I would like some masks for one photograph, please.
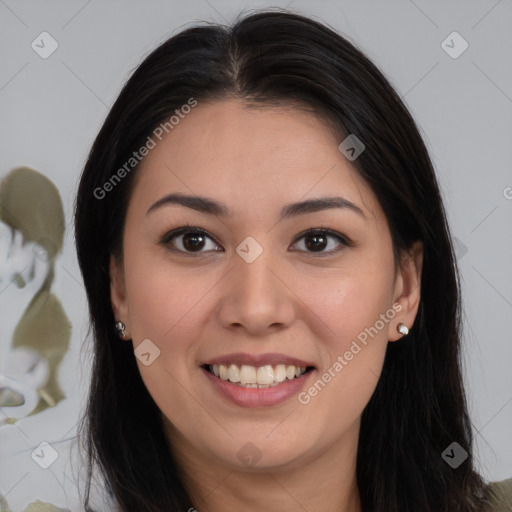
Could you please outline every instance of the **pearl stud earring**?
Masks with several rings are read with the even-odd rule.
[[[123,322],[119,321],[115,323],[115,328],[117,331],[118,335],[122,338],[126,337],[125,336],[125,328],[126,328]]]
[[[403,323],[399,323],[397,326],[397,331],[404,335],[407,335],[409,332],[409,330],[407,326]]]

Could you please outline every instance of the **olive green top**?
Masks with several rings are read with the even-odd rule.
[[[491,502],[491,507],[489,508],[489,512],[512,512],[512,478],[498,482],[493,482],[488,485],[489,494],[489,498]]]

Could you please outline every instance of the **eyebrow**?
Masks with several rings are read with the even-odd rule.
[[[147,210],[146,215],[153,211],[164,206],[171,205],[179,205],[207,214],[226,217],[232,216],[227,206],[212,199],[202,196],[185,195],[177,193],[172,193],[161,198],[157,201]],[[339,197],[322,197],[299,202],[286,204],[282,209],[280,213],[280,221],[294,216],[317,212],[328,209],[341,208],[350,210],[367,219],[361,208],[345,198]]]

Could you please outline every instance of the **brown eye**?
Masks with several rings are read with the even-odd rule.
[[[298,240],[304,240],[304,249],[298,249],[306,252],[315,253],[321,256],[336,253],[343,249],[346,246],[350,245],[346,238],[335,232],[323,229],[318,229],[314,230],[311,230],[302,235]],[[340,243],[337,244],[328,242],[333,239],[337,239]],[[299,244],[297,241],[295,245]],[[324,249],[329,248],[328,251]]]
[[[205,238],[203,234],[193,232],[189,232],[182,235],[182,244],[185,249],[193,251],[200,250],[204,247],[205,243]]]
[[[211,244],[209,245],[214,247],[208,247],[208,240],[215,241],[202,230],[198,228],[179,228],[181,229],[173,230],[165,235],[161,242],[170,247],[171,250],[188,253],[199,253],[213,250],[217,251],[216,247],[218,247],[216,243]]]
[[[315,251],[320,251],[324,249],[328,244],[328,236],[321,234],[312,234],[305,237],[305,246],[309,249]]]

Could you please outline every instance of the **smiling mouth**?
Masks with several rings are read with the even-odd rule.
[[[300,378],[305,374],[313,370],[314,366],[300,366],[279,364],[277,365],[266,365],[258,367],[249,365],[241,365],[233,364],[227,365],[217,364],[213,365],[209,364],[204,364],[203,368],[220,379],[227,381],[244,388],[265,388],[274,387],[287,382]]]

